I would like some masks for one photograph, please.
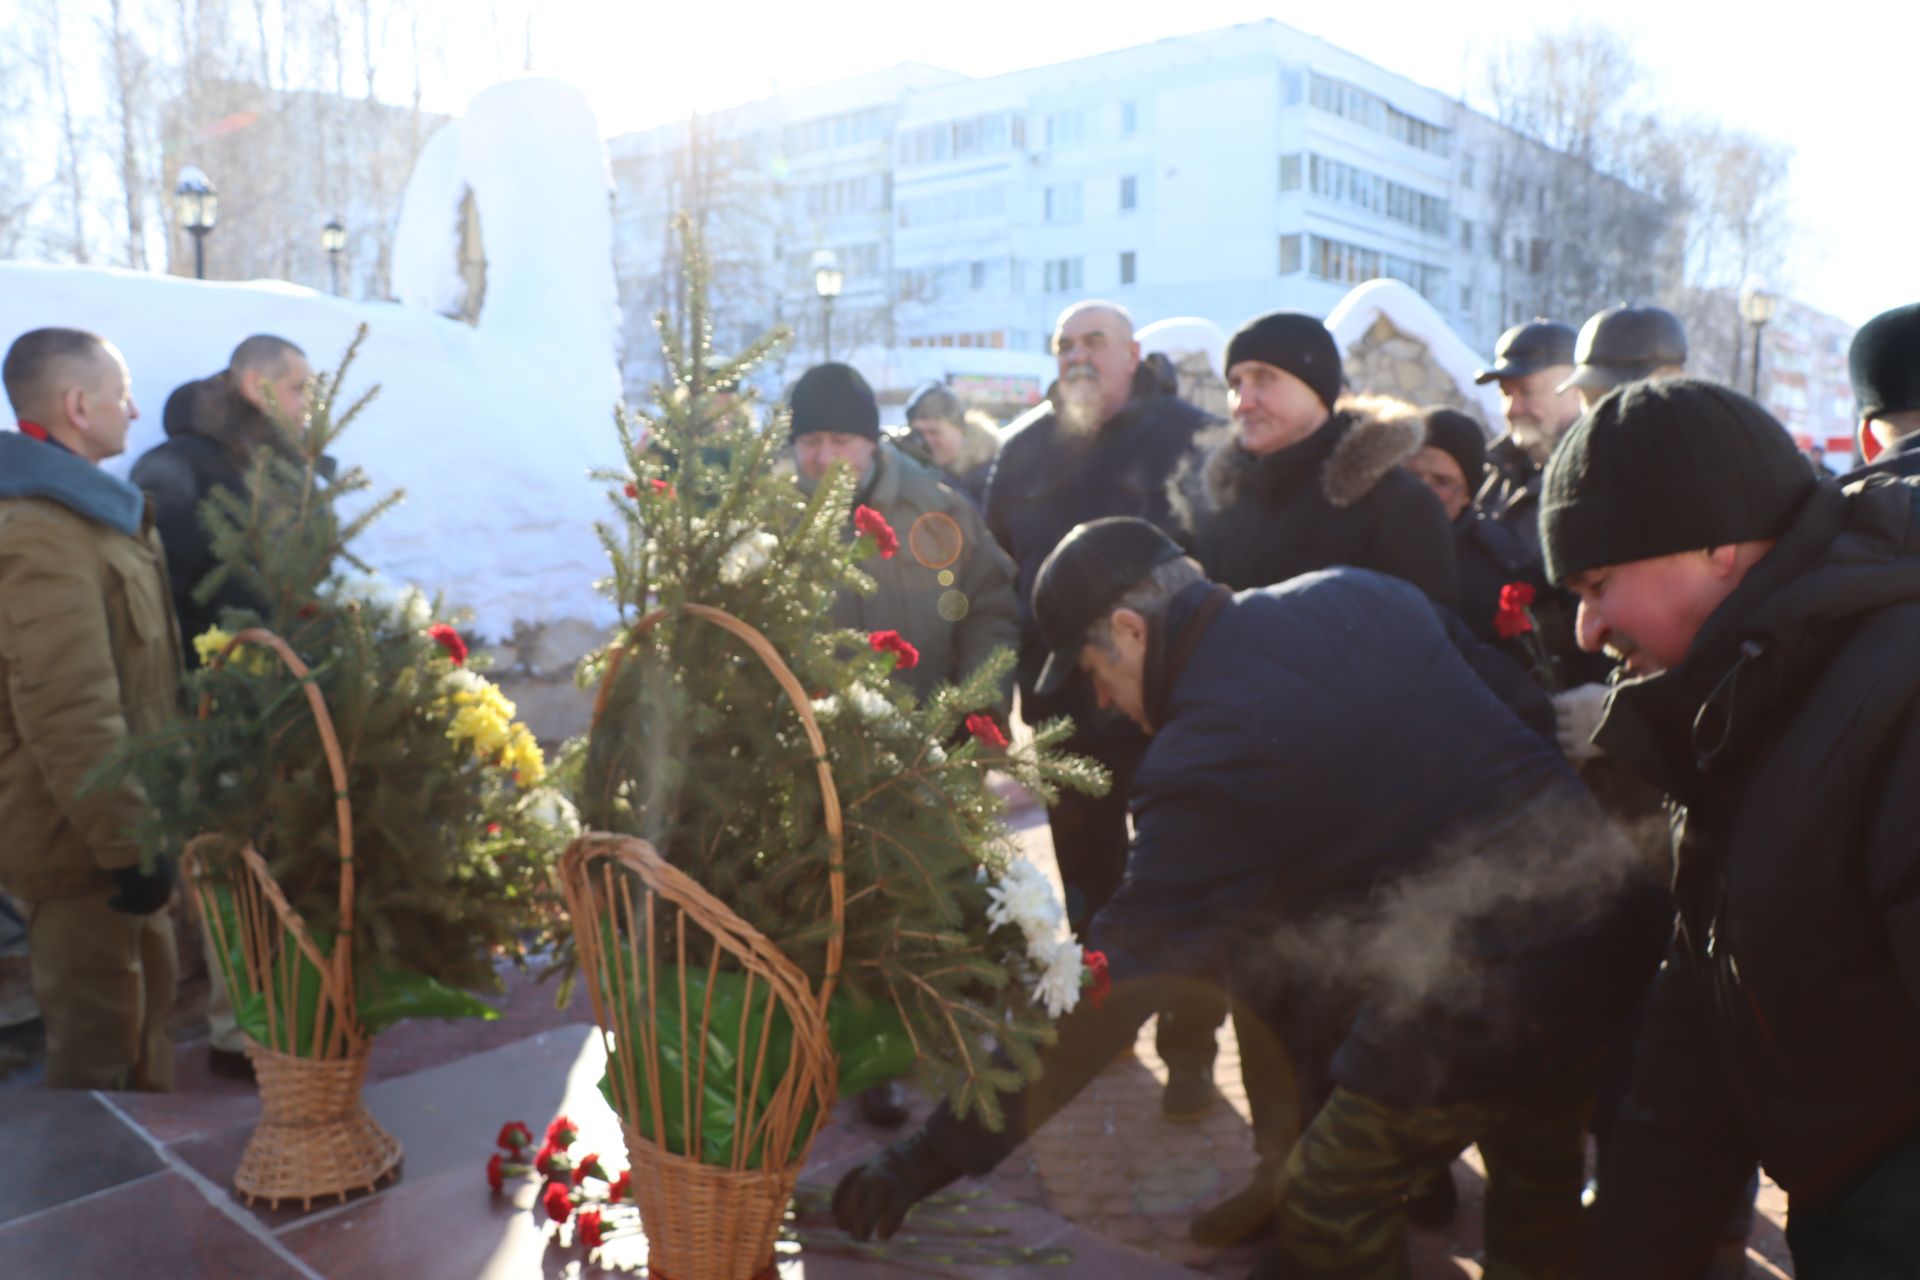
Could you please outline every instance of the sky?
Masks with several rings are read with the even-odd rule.
[[[682,116],[913,60],[981,77],[1272,16],[1451,96],[1475,96],[1486,56],[1500,45],[1578,21],[1604,22],[1629,39],[1655,82],[1648,108],[1677,119],[1700,114],[1786,144],[1795,150],[1789,197],[1799,250],[1777,287],[1853,323],[1920,297],[1920,164],[1914,161],[1912,93],[1920,74],[1920,5],[1910,0],[1829,0],[1799,8],[1660,0],[1609,0],[1605,5],[1527,6],[1476,0],[1373,0],[1358,4],[1275,7],[1242,0],[1185,0],[1177,6],[1130,4],[1052,6],[994,0],[926,6],[876,2],[655,4],[605,0],[543,0],[528,27],[520,0],[482,0],[462,5],[468,25],[446,50],[445,110],[498,76],[519,70],[531,41],[531,70],[570,79],[588,93],[609,136]]]

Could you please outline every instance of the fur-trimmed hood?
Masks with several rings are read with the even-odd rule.
[[[1404,401],[1381,395],[1342,396],[1328,422],[1306,440],[1267,456],[1252,455],[1238,443],[1238,430],[1230,423],[1221,424],[1196,437],[1196,457],[1176,475],[1170,488],[1176,509],[1189,526],[1196,515],[1231,508],[1245,493],[1288,488],[1304,469],[1317,467],[1321,491],[1335,508],[1350,507],[1369,495],[1382,479],[1417,453],[1425,440],[1424,423],[1418,408]]]
[[[1001,443],[999,431],[989,416],[978,410],[969,410],[961,421],[962,439],[952,470],[956,474],[964,475],[993,462],[1000,451]]]

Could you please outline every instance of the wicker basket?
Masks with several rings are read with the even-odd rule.
[[[635,1200],[648,1238],[650,1270],[673,1280],[751,1280],[771,1268],[774,1241],[810,1147],[836,1096],[837,1065],[824,1017],[841,965],[845,899],[841,813],[822,738],[801,684],[763,635],[731,615],[709,606],[687,605],[684,613],[717,624],[746,642],[776,678],[799,714],[815,756],[831,847],[829,878],[832,926],[820,989],[765,938],[641,839],[591,832],[575,840],[561,860],[561,877],[595,1015],[610,1054],[610,1081],[628,1149]],[[724,959],[727,973],[745,974],[745,1010],[764,1009],[757,1053],[749,1042],[750,1017],[742,1017],[731,1102],[737,1120],[730,1159],[726,1166],[701,1161],[701,1124],[707,1097],[704,1088],[714,992]],[[696,1069],[684,1075],[680,1095],[683,1150],[668,1150],[661,1075],[666,1063],[656,1025],[677,1017],[680,1046],[702,1045]],[[766,1046],[777,1009],[793,1028],[788,1061],[769,1061]],[[704,996],[689,997],[689,942],[694,956],[706,955]],[[596,719],[613,688],[623,650],[617,650],[601,685]],[[669,614],[659,610],[635,624],[628,646]],[[662,976],[678,987],[670,1006],[659,999]]]
[[[229,983],[235,991],[258,991],[264,999],[269,1044],[247,1043],[261,1093],[262,1116],[244,1151],[233,1185],[249,1201],[300,1201],[304,1210],[318,1198],[372,1189],[401,1163],[402,1145],[367,1112],[361,1098],[370,1045],[356,1015],[352,955],[354,888],[352,819],[344,759],[331,718],[307,667],[283,640],[265,629],[247,629],[234,637],[222,659],[243,642],[272,648],[301,683],[317,724],[335,789],[340,845],[339,931],[327,955],[321,952],[251,844],[217,866],[206,855],[217,837],[198,836],[183,851],[182,867],[210,937],[222,958],[241,951],[244,983]],[[310,1028],[292,1025],[301,1001],[295,984],[301,959],[320,977]],[[290,1053],[304,1035],[310,1053]],[[223,896],[231,900],[232,927],[222,906]]]

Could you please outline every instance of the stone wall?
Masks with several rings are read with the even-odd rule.
[[[1486,427],[1481,407],[1467,398],[1450,374],[1434,360],[1426,343],[1397,329],[1385,315],[1377,317],[1362,338],[1352,344],[1346,353],[1345,367],[1349,383],[1355,392],[1393,396],[1421,407],[1443,405],[1463,411]]]

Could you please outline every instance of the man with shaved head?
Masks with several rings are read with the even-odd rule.
[[[1196,433],[1213,419],[1169,392],[1142,363],[1131,315],[1117,303],[1092,299],[1068,307],[1059,317],[1052,340],[1059,371],[1047,399],[1012,424],[987,484],[984,507],[988,528],[1016,563],[1021,630],[1019,677],[1022,717],[1032,726],[1059,715],[1072,716],[1076,731],[1065,747],[1103,762],[1115,779],[1104,798],[1063,792],[1048,814],[1071,922],[1077,932],[1112,895],[1124,872],[1128,839],[1126,797],[1133,771],[1146,747],[1146,736],[1126,718],[1099,706],[1088,681],[1077,676],[1056,692],[1041,694],[1034,686],[1047,651],[1031,608],[1032,587],[1041,563],[1071,528],[1102,517],[1131,516],[1172,527],[1168,480],[1193,448]],[[1175,1119],[1196,1119],[1212,1104],[1213,1017],[1201,1016],[1183,1040],[1181,1030],[1162,1036],[1161,1053],[1171,1069],[1163,1108]]]
[[[229,575],[208,600],[197,599],[196,590],[218,563],[200,510],[218,488],[245,495],[248,471],[263,446],[292,455],[285,431],[302,426],[307,413],[305,389],[314,372],[301,349],[285,338],[258,333],[243,340],[233,351],[226,371],[177,387],[166,403],[162,421],[168,438],[137,460],[130,479],[147,495],[167,555],[173,604],[187,641],[219,623],[226,609],[249,609],[264,615],[267,606],[236,576]],[[217,958],[209,952],[209,1070],[227,1078],[252,1078],[252,1071]],[[189,642],[185,651],[188,666],[198,666],[198,655]]]
[[[172,880],[164,859],[143,869],[136,834],[146,802],[135,785],[94,786],[90,775],[134,737],[160,731],[175,712],[181,666],[180,641],[169,598],[164,554],[140,490],[100,470],[99,462],[123,452],[130,422],[138,416],[126,363],[110,342],[86,331],[49,327],[22,334],[5,356],[3,378],[19,430],[0,435],[0,887],[26,903],[33,990],[47,1031],[47,1085],[66,1088],[166,1090],[173,1080],[169,1019],[176,987],[175,940],[166,911]]]

